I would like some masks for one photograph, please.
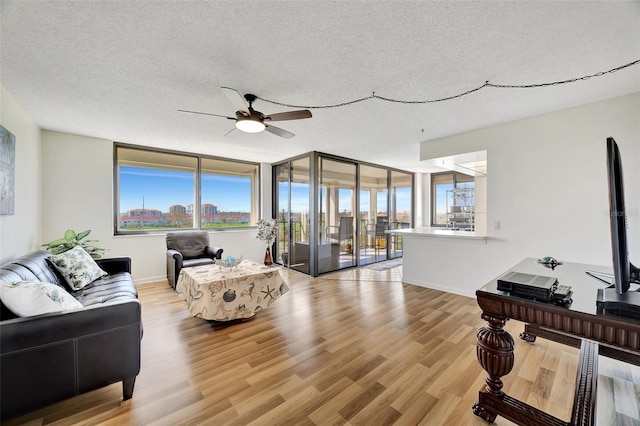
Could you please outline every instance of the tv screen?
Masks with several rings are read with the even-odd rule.
[[[621,157],[618,146],[614,139],[610,137],[607,140],[607,165],[611,237],[614,283],[612,288],[598,289],[597,306],[606,313],[632,317],[640,319],[640,291],[630,291],[632,282],[640,284],[640,270],[630,262],[628,250],[626,213],[624,195],[622,164]]]
[[[607,166],[609,193],[611,238],[615,289],[618,294],[622,294],[630,289],[630,264],[628,256],[628,249],[626,229],[626,214],[624,197],[623,173],[620,153],[617,144],[613,138],[609,137],[607,140]]]

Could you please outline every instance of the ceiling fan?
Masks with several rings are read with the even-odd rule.
[[[237,90],[226,87],[221,87],[222,91],[237,109],[234,117],[227,116],[203,112],[184,110],[177,110],[181,112],[199,114],[226,118],[231,120],[235,120],[235,128],[244,132],[251,133],[257,133],[265,130],[273,134],[287,139],[292,138],[294,134],[285,130],[266,123],[267,122],[293,120],[311,118],[313,114],[308,110],[300,110],[284,112],[266,115],[259,111],[253,109],[252,104],[258,98],[252,94],[245,94],[243,98]]]

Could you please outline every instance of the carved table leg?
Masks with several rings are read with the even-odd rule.
[[[479,402],[476,402],[473,406],[472,408],[475,415],[481,418],[490,423],[494,422],[497,416],[497,414],[484,409],[480,404]]]
[[[534,343],[536,340],[536,335],[531,333],[529,328],[529,324],[525,324],[523,332],[519,335],[520,339],[530,343]]]
[[[507,318],[496,317],[483,313],[482,318],[487,322],[487,326],[479,329],[477,333],[477,358],[480,364],[488,374],[485,381],[487,385],[485,390],[480,393],[486,392],[496,397],[501,397],[505,394],[502,391],[503,384],[501,377],[506,375],[512,370],[514,362],[514,341],[511,335],[503,329],[506,322]],[[473,413],[489,422],[493,422],[497,414],[483,406],[482,401],[482,396],[473,408]]]
[[[519,337],[523,340],[530,343],[534,343],[536,341],[536,337],[538,336],[530,334],[525,331],[525,332],[520,333]]]

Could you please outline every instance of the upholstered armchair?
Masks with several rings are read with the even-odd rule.
[[[167,256],[167,279],[170,285],[175,289],[181,268],[210,264],[214,264],[216,259],[221,259],[223,249],[218,247],[210,246],[208,233],[205,231],[184,231],[180,232],[170,232],[166,234]]]

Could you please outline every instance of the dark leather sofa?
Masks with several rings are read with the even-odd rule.
[[[78,291],[70,291],[63,279],[47,260],[48,252],[38,251],[26,255],[0,266],[0,281],[31,281],[48,282],[62,286],[82,304],[82,308],[21,318],[16,316],[5,306],[0,303],[0,418],[5,419],[24,414],[32,410],[117,382],[122,381],[124,401],[132,397],[136,377],[140,370],[141,340],[142,334],[141,309],[134,281],[131,276],[131,260],[126,257],[95,260],[109,275],[95,281]]]
[[[170,284],[175,290],[180,270],[185,267],[190,267],[210,264],[214,264],[216,260],[222,258],[223,249],[218,247],[210,246],[209,237],[207,231],[181,231],[179,232],[170,232],[166,234],[167,256],[167,279]]]

